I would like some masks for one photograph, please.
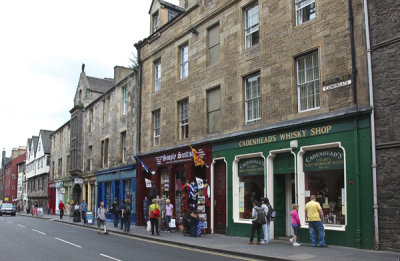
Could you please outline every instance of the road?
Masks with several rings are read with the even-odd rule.
[[[241,260],[250,260],[250,259],[184,247],[114,234],[105,235],[99,234],[94,230],[88,228],[75,226],[41,219],[18,216],[14,217],[8,216],[2,216],[0,219],[0,260],[11,260],[19,261],[30,260],[34,261],[59,260],[94,260],[98,261],[105,260],[126,261],[130,260],[151,261],[184,260],[188,261]]]

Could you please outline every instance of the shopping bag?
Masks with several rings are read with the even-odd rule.
[[[151,221],[147,221],[147,225],[146,228],[149,233],[151,230]]]
[[[171,219],[170,224],[169,222],[169,227],[172,228],[176,228],[176,219]]]

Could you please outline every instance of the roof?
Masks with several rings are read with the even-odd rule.
[[[44,130],[40,130],[40,134],[42,139],[44,153],[46,154],[50,154],[51,146],[51,139],[50,137],[53,132],[54,131]]]
[[[168,2],[161,0],[159,0],[160,4],[168,8],[169,9],[173,9],[175,11],[179,13],[183,13],[185,10],[185,9]],[[151,11],[153,4],[155,0],[153,0],[149,10],[149,13],[150,15]]]
[[[93,77],[87,76],[87,78],[89,85],[89,89],[91,89],[91,90],[103,93],[107,91],[109,89],[114,85],[114,81],[115,80],[106,78],[106,79],[95,78]]]
[[[34,149],[34,154],[36,157],[36,153],[39,137],[37,136],[32,136],[32,141]]]

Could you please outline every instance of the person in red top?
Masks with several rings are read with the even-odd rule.
[[[65,207],[62,201],[60,200],[59,206],[60,214],[60,218],[61,220],[64,214],[64,211]]]

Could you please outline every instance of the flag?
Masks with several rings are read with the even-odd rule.
[[[192,148],[190,144],[189,145],[189,146],[191,149],[193,153],[193,159],[196,167],[197,166],[202,166],[206,165],[206,167],[208,167],[204,162],[199,154],[196,150],[197,149]]]
[[[151,172],[140,159],[137,155],[133,154],[133,155],[137,161],[139,161],[144,169],[145,169],[146,172],[150,174]]]

